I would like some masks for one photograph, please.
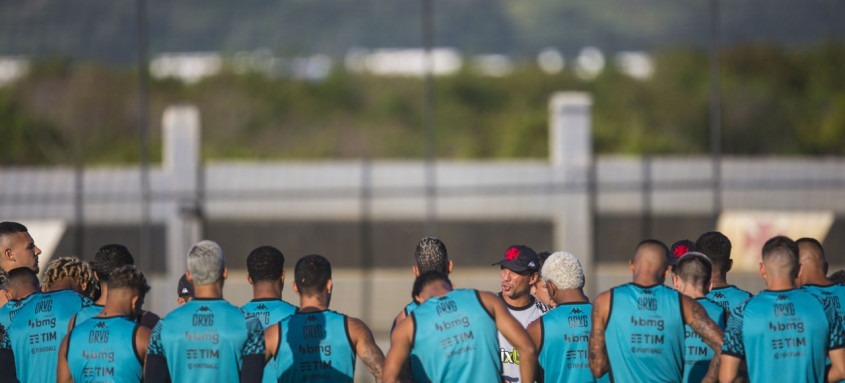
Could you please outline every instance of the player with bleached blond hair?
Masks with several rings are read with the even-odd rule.
[[[530,324],[527,329],[538,350],[538,359],[545,381],[556,382],[590,382],[596,380],[590,371],[588,355],[592,305],[583,291],[585,278],[581,264],[576,256],[568,252],[559,251],[551,254],[544,263],[540,273],[543,283],[555,308]],[[598,381],[606,381],[608,375],[604,375]]]

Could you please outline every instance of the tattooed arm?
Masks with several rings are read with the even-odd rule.
[[[610,309],[610,291],[606,291],[597,296],[593,305],[592,316],[592,326],[589,344],[589,363],[591,371],[594,377],[600,377],[604,374],[609,371],[610,367],[605,340],[605,333],[607,321],[607,316]]]
[[[719,374],[720,358],[724,335],[722,330],[712,320],[701,305],[693,299],[685,295],[681,295],[684,318],[685,323],[691,327],[702,339],[709,347],[715,351],[715,355],[711,363],[703,382],[716,382]]]
[[[372,332],[360,319],[347,317],[348,325],[351,339],[357,355],[365,364],[375,378],[376,383],[381,382],[385,358],[381,349],[376,344]]]

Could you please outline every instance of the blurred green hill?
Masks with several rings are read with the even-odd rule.
[[[442,158],[463,159],[488,158],[545,158],[547,154],[548,99],[553,92],[576,89],[590,92],[594,98],[593,129],[598,153],[705,153],[709,150],[708,125],[709,78],[706,53],[695,48],[657,51],[655,77],[645,81],[630,78],[610,66],[593,81],[580,80],[568,70],[555,75],[544,74],[529,60],[517,65],[511,75],[499,78],[485,77],[467,68],[456,74],[435,78],[437,154]],[[159,151],[160,116],[167,105],[185,102],[198,105],[202,117],[204,158],[227,158],[319,159],[324,158],[421,158],[424,154],[424,99],[422,79],[352,74],[339,69],[319,83],[227,71],[190,86],[174,80],[158,80],[151,83],[153,151]],[[748,155],[845,155],[845,43],[827,42],[795,50],[773,45],[739,45],[725,50],[722,59],[724,153]],[[79,154],[89,163],[136,162],[138,157],[137,73],[133,68],[64,60],[37,61],[28,77],[0,89],[0,160],[4,164],[68,164]]]

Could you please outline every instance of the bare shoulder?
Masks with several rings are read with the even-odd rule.
[[[351,336],[369,335],[372,336],[372,333],[369,327],[360,319],[355,317],[347,316],[346,318],[349,331]]]
[[[609,310],[612,291],[611,290],[607,290],[597,295],[593,302],[593,311],[596,312],[606,313]]]
[[[407,318],[407,316],[404,309],[402,309],[396,316],[394,319],[394,326],[399,326],[397,325],[403,321],[403,320]]]
[[[147,340],[148,341],[150,337],[151,333],[150,329],[142,325],[139,325],[137,331],[137,335],[139,339]]]

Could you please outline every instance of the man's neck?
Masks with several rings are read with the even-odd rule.
[[[50,291],[67,290],[71,290],[75,291],[79,293],[78,287],[75,281],[70,280],[66,278],[64,278],[54,282],[50,287]]]
[[[633,279],[633,283],[643,286],[650,286],[664,284],[665,279],[650,275],[642,276],[635,275]]]
[[[506,295],[502,293],[502,298],[507,305],[511,307],[524,307],[530,305],[532,302],[532,297],[530,294],[526,294],[514,299],[512,299]]]
[[[770,278],[767,282],[767,290],[778,291],[788,290],[796,288],[794,280],[785,278],[786,279]]]
[[[826,278],[823,274],[813,273],[808,275],[803,275],[801,279],[801,285],[811,285],[828,286],[834,284],[830,280]]]
[[[277,283],[267,282],[260,282],[253,284],[253,295],[254,299],[282,299],[282,290],[281,285]]]
[[[222,284],[218,283],[206,285],[198,285],[194,284],[194,298],[209,299],[221,299],[223,296],[223,289]]]
[[[115,303],[113,299],[111,302],[106,302],[105,306],[101,312],[96,316],[101,317],[128,316],[132,316],[132,311],[131,302],[125,302],[121,301]]]
[[[310,295],[304,295],[300,294],[300,308],[299,312],[305,313],[310,312],[324,311],[328,309],[329,305],[329,300],[328,296],[324,294]]]
[[[711,275],[711,284],[712,288],[718,288],[725,287],[729,286],[729,285],[726,280],[726,273],[720,272],[713,272]]]
[[[581,289],[568,289],[564,290],[557,290],[553,299],[557,304],[578,303],[584,303],[589,302],[588,298]]]
[[[704,293],[702,288],[687,285],[683,287],[685,288],[679,290],[681,293],[691,298],[695,299],[702,298],[706,297],[706,294]]]
[[[108,288],[108,284],[104,282],[101,281],[100,286],[100,295],[95,304],[99,306],[105,306],[107,301],[108,293],[109,289]]]

